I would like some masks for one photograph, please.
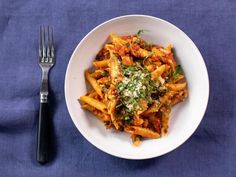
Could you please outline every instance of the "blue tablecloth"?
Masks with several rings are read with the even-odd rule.
[[[168,1],[142,0],[135,1],[123,0],[118,1],[106,0],[95,1],[81,0],[77,1],[73,0],[36,0],[32,1],[28,0],[15,1],[11,0],[1,0],[0,5],[0,177],[77,177],[93,177],[98,176],[102,177],[109,176],[117,177],[126,176],[141,176],[150,177],[154,176],[167,177],[236,177],[236,171],[236,78],[236,2],[231,0],[216,1],[212,0],[197,1],[173,0]],[[185,143],[177,149],[163,156],[153,159],[137,161],[120,159],[104,153],[87,142],[78,131],[72,122],[66,107],[64,95],[64,80],[67,64],[74,49],[81,39],[95,26],[111,18],[127,14],[143,14],[152,15],[167,20],[176,25],[188,34],[199,48],[205,60],[208,69],[210,80],[210,96],[208,108],[203,120],[194,135]],[[39,88],[41,76],[41,71],[37,63],[38,32],[40,24],[49,24],[54,26],[57,63],[51,72],[50,80],[52,92],[54,135],[55,148],[53,160],[45,166],[41,166],[35,161],[36,137],[39,103]]]

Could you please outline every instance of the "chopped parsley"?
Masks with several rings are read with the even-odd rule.
[[[147,31],[149,30],[140,29],[137,33],[137,41],[135,42],[140,43],[141,35],[143,33],[146,31]]]
[[[140,38],[141,34],[145,32],[145,30],[141,29],[137,32],[137,37]]]
[[[180,65],[177,65],[175,70],[173,74],[173,78],[176,79],[179,75],[180,73],[181,75],[182,70]]]
[[[116,85],[116,89],[119,95],[121,103],[122,103],[125,108],[125,112],[130,115],[133,115],[135,111],[140,110],[142,110],[142,107],[140,105],[140,100],[146,100],[148,104],[153,102],[151,95],[154,93],[159,92],[158,88],[154,81],[152,80],[151,79],[151,75],[145,67],[144,69],[138,61],[135,66],[132,66],[122,65],[123,80]]]

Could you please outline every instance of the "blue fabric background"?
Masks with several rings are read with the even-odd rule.
[[[97,176],[102,177],[108,176],[119,177],[123,176],[168,177],[236,177],[236,104],[235,100],[236,94],[236,2],[232,0],[226,0],[216,1],[212,0],[196,1],[175,0],[163,1],[159,0],[133,1],[123,0],[119,1],[105,0],[98,1],[78,0],[53,0],[49,1],[43,0],[23,0],[19,1],[11,0],[1,0],[0,5],[0,177],[63,177],[93,177]],[[127,14],[143,14],[152,15],[169,21],[185,31],[193,40],[199,48],[205,60],[208,69],[210,80],[210,96],[208,108],[203,120],[197,130],[191,138],[179,148],[163,156],[153,159],[137,161],[126,160],[107,155],[87,142],[77,130],[71,120],[66,107],[64,95],[64,80],[67,64],[74,49],[81,39],[95,26],[111,18]],[[41,71],[37,63],[38,32],[40,24],[49,24],[54,26],[57,63],[51,72],[50,79],[54,108],[53,120],[55,136],[55,150],[53,160],[45,166],[41,166],[35,162],[36,132],[39,104],[39,88],[41,76]]]

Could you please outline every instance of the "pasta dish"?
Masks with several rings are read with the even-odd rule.
[[[85,77],[91,86],[91,88],[85,95],[80,97],[81,104],[83,108],[91,112],[103,123],[106,128],[113,128],[119,131],[124,131],[131,134],[131,138],[134,145],[138,146],[143,138],[159,138],[167,134],[168,129],[168,125],[171,109],[174,105],[182,101],[188,96],[187,85],[181,66],[177,64],[174,58],[173,48],[172,44],[165,47],[150,43],[141,38],[141,34],[145,30],[139,30],[138,34],[125,36],[119,36],[112,34],[109,36],[109,40],[99,52],[96,57],[93,63],[95,69],[91,71],[86,69],[85,73]]]

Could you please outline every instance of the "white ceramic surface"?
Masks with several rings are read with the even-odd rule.
[[[203,59],[199,51],[191,39],[182,31],[167,21],[154,17],[142,15],[129,15],[115,18],[103,23],[95,28],[84,37],[73,52],[68,65],[65,80],[65,95],[67,107],[74,123],[83,136],[91,143],[98,148],[105,152],[118,157],[130,159],[145,159],[160,156],[175,149],[187,140],[195,131],[203,117],[207,106],[209,94],[209,83],[207,70]],[[139,147],[132,146],[131,140],[129,134],[117,132],[113,130],[108,130],[90,113],[81,109],[80,103],[76,100],[87,92],[87,85],[85,81],[84,74],[85,69],[90,68],[95,57],[106,41],[110,33],[122,35],[136,34],[139,29],[145,29],[149,31],[141,35],[146,40],[164,46],[170,43],[174,45],[177,62],[181,65],[186,75],[188,86],[189,96],[185,102],[179,104],[173,108],[167,136],[157,139],[144,140]]]

